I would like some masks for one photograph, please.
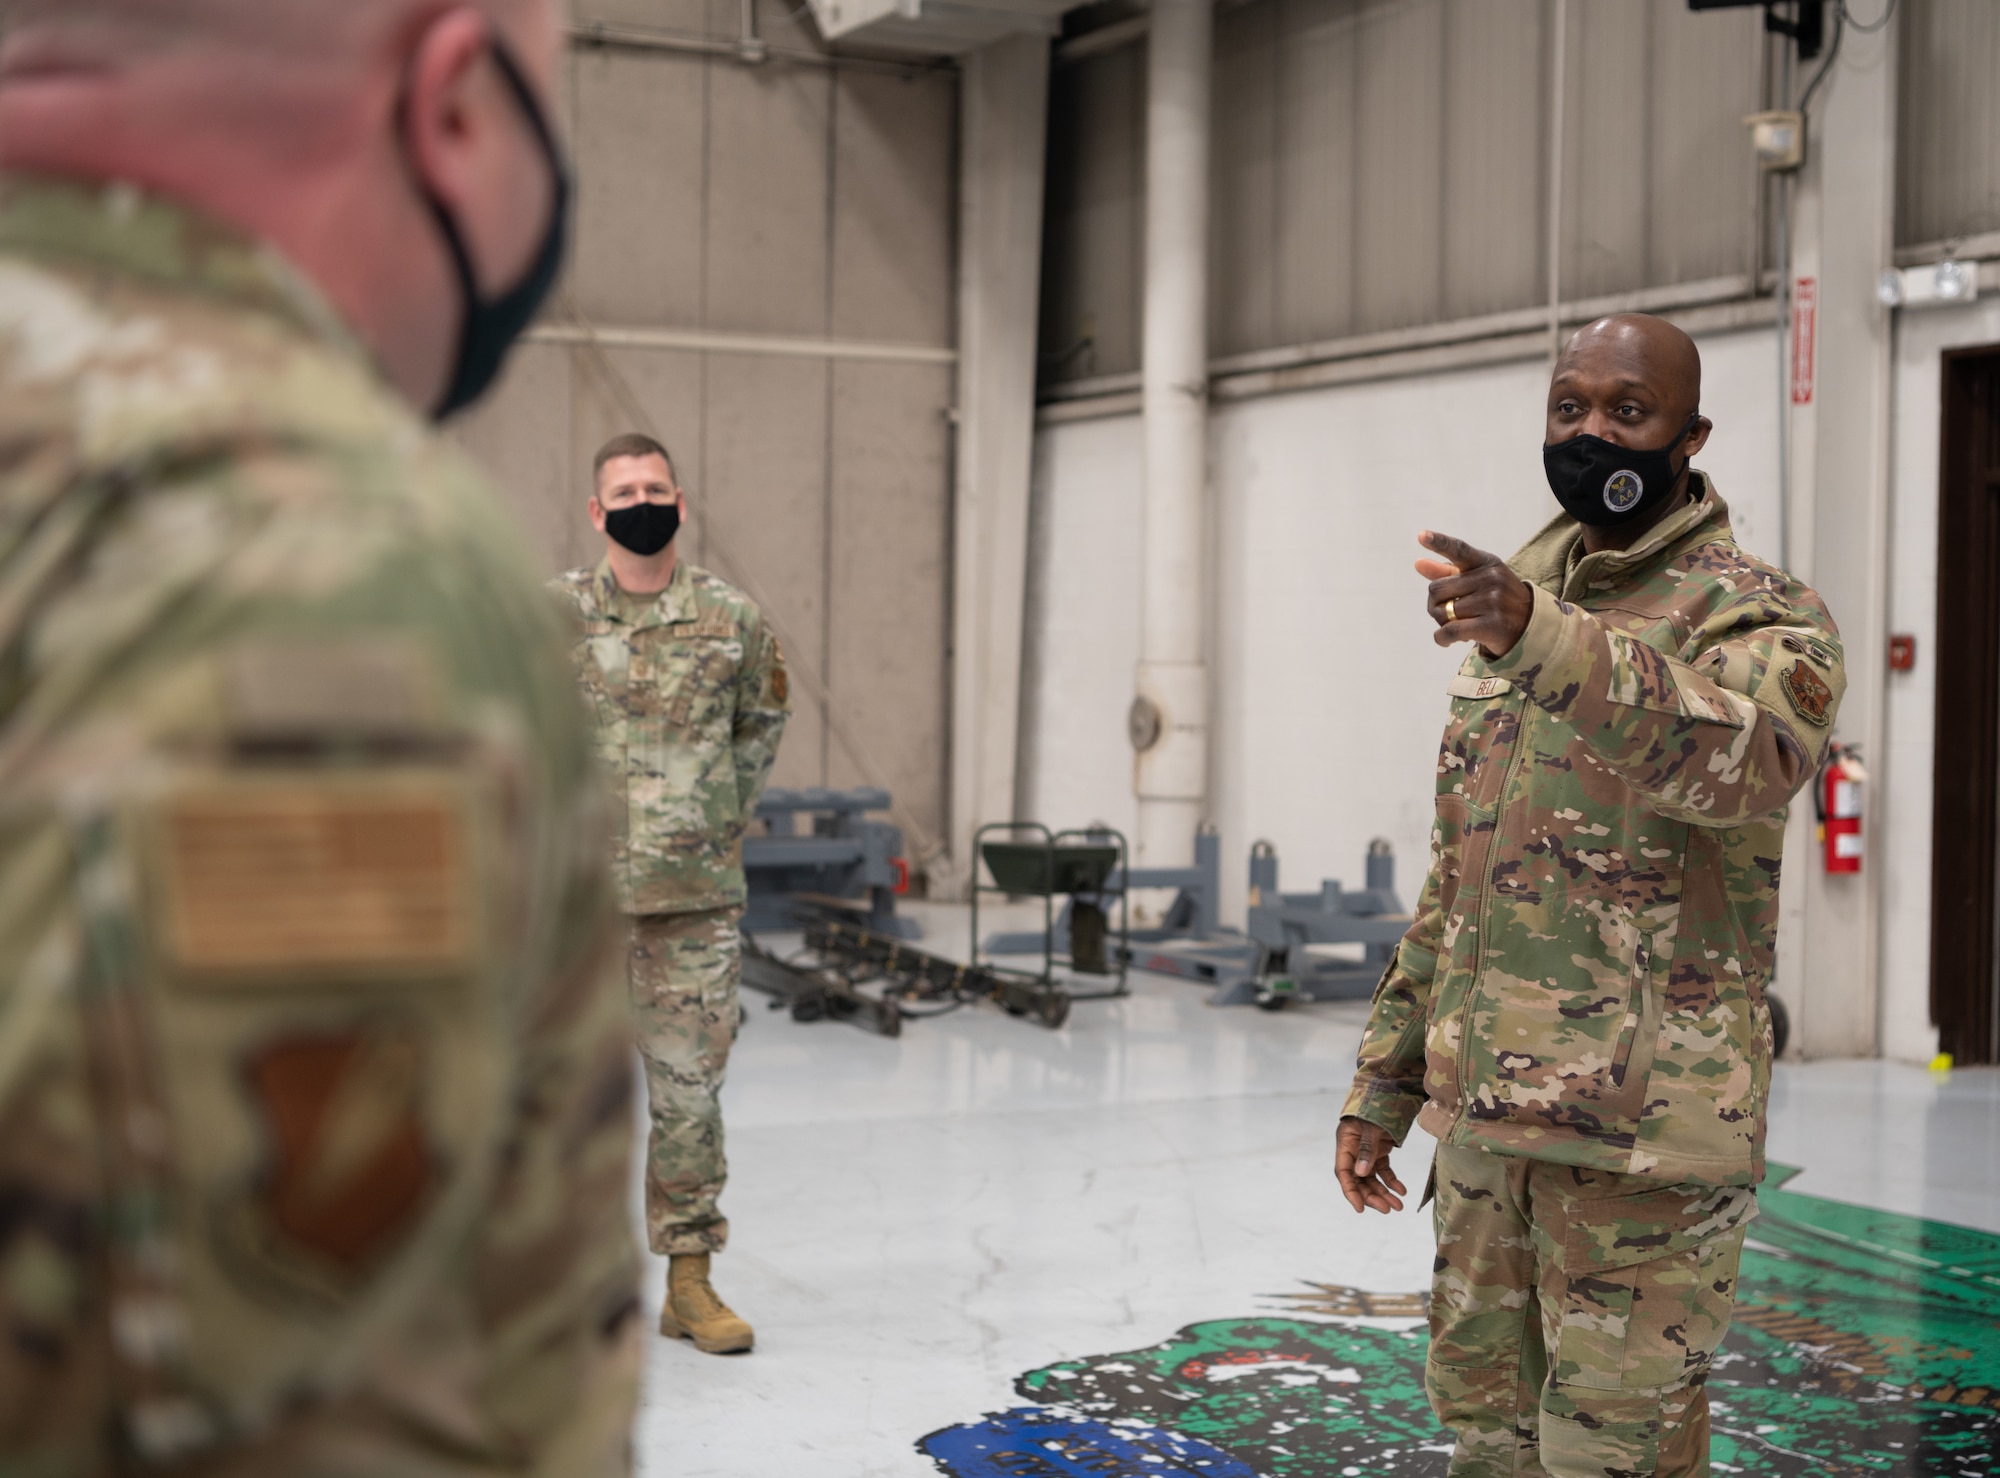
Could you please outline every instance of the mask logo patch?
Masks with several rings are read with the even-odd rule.
[[[1640,477],[1630,469],[1622,469],[1613,473],[1606,481],[1603,491],[1603,502],[1612,512],[1622,514],[1634,508],[1644,494],[1644,484]]]

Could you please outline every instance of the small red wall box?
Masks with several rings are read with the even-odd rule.
[[[1916,637],[1911,634],[1892,634],[1889,639],[1889,666],[1892,671],[1905,672],[1913,670],[1916,662]]]

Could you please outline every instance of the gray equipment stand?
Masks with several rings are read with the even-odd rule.
[[[1388,842],[1378,838],[1370,844],[1366,860],[1366,889],[1347,892],[1337,880],[1324,880],[1317,894],[1285,894],[1279,891],[1277,854],[1268,842],[1253,845],[1247,934],[1259,953],[1254,972],[1217,991],[1212,1005],[1254,1004],[1273,1011],[1293,1000],[1348,1000],[1369,998],[1412,921],[1394,891],[1394,854]],[[1360,961],[1314,955],[1309,945],[1362,945]]]
[[[1219,926],[1220,860],[1219,836],[1207,826],[1196,832],[1193,865],[1183,868],[1118,868],[1104,885],[1104,896],[1125,902],[1129,888],[1175,888],[1178,893],[1159,926],[1131,928],[1118,957],[1123,965],[1213,985],[1253,967],[1256,953],[1243,935]],[[993,955],[1042,953],[1046,942],[1041,932],[996,934],[984,942],[984,951]],[[1057,955],[1069,953],[1072,910],[1067,903],[1052,927],[1052,948]]]
[[[1394,892],[1394,854],[1385,840],[1371,842],[1366,861],[1367,888],[1349,892],[1336,880],[1325,880],[1316,893],[1286,894],[1280,892],[1276,851],[1267,841],[1253,845],[1249,868],[1249,908],[1244,932],[1217,924],[1219,838],[1207,828],[1197,834],[1192,868],[1119,868],[1106,882],[1102,895],[1123,900],[1127,887],[1176,887],[1179,891],[1161,926],[1130,930],[1130,943],[1118,956],[1133,968],[1215,986],[1211,1005],[1255,1004],[1274,1011],[1292,1000],[1360,999],[1369,996],[1411,921]],[[995,935],[983,942],[986,954],[1067,953],[1072,912],[1067,906],[1047,931]],[[1326,957],[1311,946],[1363,945],[1361,960]]]
[[[749,889],[744,927],[753,931],[776,932],[798,929],[829,912],[860,919],[874,935],[907,940],[921,937],[920,925],[895,913],[895,896],[908,888],[902,832],[892,824],[867,819],[867,813],[887,811],[892,803],[889,793],[875,788],[841,792],[813,787],[803,791],[767,790],[755,816],[767,823],[768,834],[744,837],[743,861]],[[805,832],[797,829],[800,816],[809,817]]]

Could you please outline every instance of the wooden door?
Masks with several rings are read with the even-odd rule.
[[[2000,1063],[2000,345],[1944,355],[1938,576],[1931,1006],[1942,1049],[1961,1063]]]

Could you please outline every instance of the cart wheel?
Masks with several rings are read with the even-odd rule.
[[[826,1007],[823,999],[815,996],[801,998],[791,1005],[791,1016],[794,1021],[802,1023],[810,1023],[822,1020],[826,1014]]]
[[[1066,994],[1052,993],[1041,1001],[1038,1013],[1039,1018],[1044,1025],[1050,1029],[1060,1029],[1067,1021],[1071,1007],[1071,998]]]
[[[1781,999],[1774,995],[1768,993],[1766,997],[1770,1011],[1773,1035],[1773,1057],[1778,1060],[1783,1057],[1789,1037],[1789,1025],[1788,1014]]]
[[[1277,1012],[1283,1010],[1290,1000],[1290,996],[1283,994],[1265,993],[1259,997],[1255,1003],[1258,1009],[1267,1012]]]

